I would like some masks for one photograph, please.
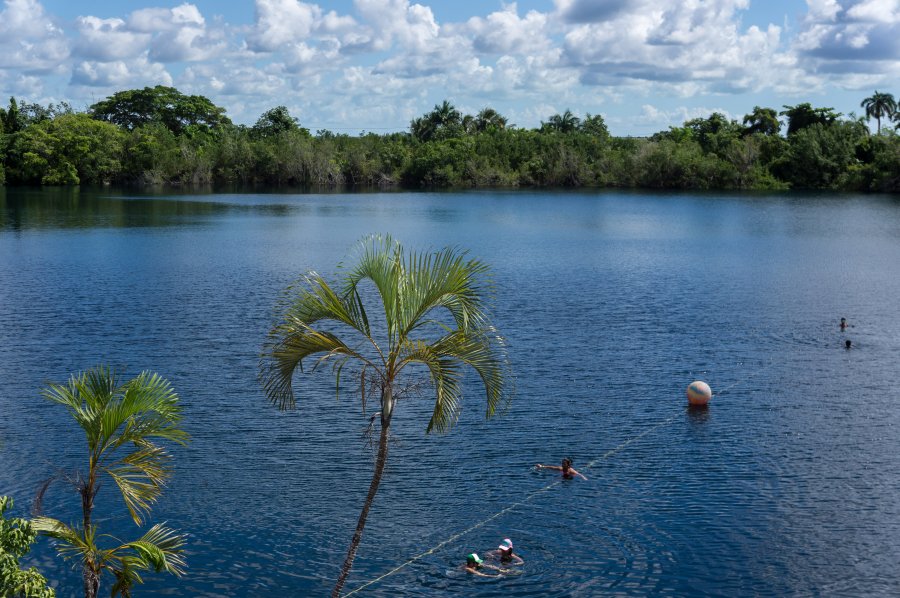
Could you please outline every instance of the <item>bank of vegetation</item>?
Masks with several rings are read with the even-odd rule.
[[[892,94],[876,92],[863,100],[864,118],[805,103],[775,108],[754,107],[739,123],[717,112],[706,118],[696,118],[646,138],[611,136],[601,115],[576,116],[569,111],[551,116],[536,129],[518,128],[490,107],[468,116],[446,101],[411,122],[408,132],[352,136],[321,130],[311,134],[282,105],[264,112],[253,126],[234,125],[223,110],[203,96],[188,96],[173,88],[160,86],[119,92],[79,113],[66,104],[44,106],[11,100],[6,108],[0,108],[0,181],[8,185],[237,185],[381,188],[497,187],[599,187],[701,189],[823,189],[900,192],[900,114]],[[877,120],[877,133],[871,133],[865,119]]]

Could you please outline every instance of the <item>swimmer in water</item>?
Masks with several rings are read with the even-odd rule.
[[[509,538],[505,538],[496,551],[489,551],[488,555],[492,557],[498,557],[501,563],[506,564],[511,564],[520,565],[524,564],[524,560],[513,552],[513,546],[512,542]]]
[[[848,326],[846,319],[847,318],[842,317],[840,320],[840,327],[841,331],[844,331]]]
[[[845,341],[845,349],[849,350],[850,348],[851,350],[851,344],[852,346],[851,339],[850,341],[849,339]]]
[[[488,568],[496,569],[496,567],[485,565],[482,559],[475,553],[471,553],[466,556],[466,562],[465,569],[468,573],[472,573],[476,575],[487,577],[496,577],[499,575],[485,573],[481,570]]]
[[[549,469],[561,471],[563,479],[573,479],[577,476],[579,476],[584,480],[588,480],[585,476],[571,467],[571,460],[567,458],[563,458],[560,466],[537,464],[535,468],[542,469]]]

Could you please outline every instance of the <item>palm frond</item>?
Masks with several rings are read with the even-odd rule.
[[[488,267],[480,261],[466,258],[466,252],[448,248],[436,253],[410,254],[406,270],[408,274],[402,282],[402,301],[399,309],[400,334],[403,338],[426,322],[425,317],[431,310],[445,308],[452,316],[457,328],[465,330],[482,326],[488,321],[483,302],[491,288]]]
[[[270,401],[281,409],[293,408],[295,404],[292,379],[295,371],[306,358],[318,354],[325,354],[319,362],[339,356],[345,356],[354,358],[365,364],[370,364],[369,360],[359,352],[347,345],[334,334],[314,329],[305,321],[291,315],[271,332],[268,346],[265,349],[260,364],[260,377],[266,394]]]
[[[135,585],[143,583],[143,580],[136,569],[135,565],[138,559],[134,557],[127,557],[119,559],[120,566],[116,567],[110,567],[116,581],[111,588],[111,597],[121,596],[124,598],[130,598],[132,589]]]
[[[90,529],[85,535],[81,528],[71,527],[60,521],[55,519],[41,516],[31,519],[32,528],[41,534],[57,540],[57,551],[63,558],[70,559],[74,558],[83,561],[90,559],[97,552],[93,539],[93,533]]]
[[[97,415],[101,410],[98,400],[87,393],[87,373],[83,373],[77,376],[72,375],[66,385],[50,384],[42,391],[42,395],[47,399],[65,406],[85,433],[91,451],[95,451],[98,440],[99,424]]]
[[[401,350],[401,368],[410,363],[421,363],[428,367],[436,395],[434,411],[426,431],[447,432],[455,423],[459,413],[461,398],[461,366],[466,365],[473,368],[481,378],[485,390],[486,402],[486,417],[491,418],[500,404],[512,397],[509,385],[508,363],[502,338],[495,334],[492,328],[479,331],[469,331],[455,330],[430,344],[419,341],[406,343]]]
[[[315,272],[309,272],[301,280],[299,284],[292,285],[289,289],[290,295],[286,300],[282,301],[280,319],[293,318],[304,322],[310,326],[324,320],[342,323],[366,336],[370,335],[368,318],[358,296],[346,296],[338,294],[321,275]]]
[[[403,260],[403,249],[400,243],[392,239],[390,235],[372,235],[362,239],[357,248],[357,262],[345,276],[341,296],[359,298],[359,285],[365,280],[371,281],[380,295],[385,315],[389,344],[393,345],[399,330],[398,313],[401,288],[400,284],[405,268]]]
[[[170,463],[171,457],[165,449],[143,439],[138,445],[140,448],[103,469],[112,478],[119,488],[128,509],[135,523],[141,525],[143,520],[142,516],[149,511],[151,504],[157,500],[171,472]]]
[[[123,546],[134,550],[136,555],[139,559],[140,567],[157,572],[167,572],[179,576],[183,575],[186,564],[183,555],[183,549],[186,540],[184,535],[178,533],[162,524],[156,524],[138,540],[124,544]]]
[[[189,437],[187,433],[179,428],[182,417],[182,409],[177,395],[169,382],[156,373],[144,371],[125,385],[117,401],[109,405],[103,414],[101,429],[104,440],[104,449],[114,449],[126,443],[130,443],[149,438],[161,438],[182,444],[186,443]]]

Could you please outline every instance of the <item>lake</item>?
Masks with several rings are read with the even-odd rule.
[[[0,492],[16,498],[16,514],[25,514],[41,480],[86,464],[85,441],[64,409],[41,398],[41,388],[99,363],[109,364],[130,377],[148,368],[169,379],[181,397],[190,445],[173,449],[176,472],[150,518],[189,534],[187,576],[148,575],[136,595],[215,596],[328,595],[339,570],[370,480],[374,454],[363,437],[367,420],[351,392],[336,400],[330,370],[297,376],[298,410],[282,413],[267,403],[257,380],[258,356],[282,290],[309,268],[330,276],[362,236],[387,232],[415,250],[457,245],[491,265],[495,281],[494,321],[508,340],[517,393],[507,412],[486,422],[476,381],[468,380],[461,419],[449,435],[425,435],[431,405],[428,395],[399,404],[388,466],[345,591],[352,591],[409,561],[415,561],[359,591],[358,596],[829,595],[900,595],[900,375],[900,198],[886,196],[830,195],[663,194],[628,192],[500,192],[349,194],[146,194],[112,191],[0,189]],[[467,553],[494,549],[507,536],[526,562],[513,575],[477,580],[460,569]],[[65,596],[80,595],[80,575],[41,539],[31,559]],[[98,495],[95,519],[107,533],[126,539],[138,536],[111,482]],[[79,520],[79,498],[66,484],[56,483],[46,497],[45,513],[68,522]],[[707,410],[687,410],[684,389],[694,379],[706,380],[717,393]],[[532,468],[568,456],[589,479],[557,484],[553,473]],[[853,326],[841,333],[840,316]]]

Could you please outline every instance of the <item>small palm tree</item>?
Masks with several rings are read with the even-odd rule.
[[[476,129],[480,132],[491,130],[501,130],[505,128],[507,123],[507,119],[491,107],[486,107],[479,112],[475,120]]]
[[[441,127],[446,127],[461,124],[462,114],[446,99],[439,105],[435,105],[433,110],[429,115],[434,124]]]
[[[504,342],[490,323],[485,308],[487,266],[451,248],[428,254],[407,253],[389,237],[373,236],[363,240],[358,262],[343,274],[339,289],[335,289],[314,271],[307,274],[300,289],[295,291],[271,334],[261,362],[261,376],[268,398],[282,409],[295,407],[292,378],[304,359],[319,355],[316,365],[331,359],[339,389],[343,368],[349,363],[358,367],[362,403],[365,410],[366,397],[375,393],[380,401],[378,450],[372,480],[344,563],[332,595],[339,596],[355,557],[370,508],[379,487],[388,455],[388,440],[392,417],[403,388],[401,380],[409,365],[424,364],[435,392],[434,408],[426,431],[447,432],[455,423],[461,406],[463,366],[475,369],[486,391],[486,414],[489,418],[509,395]],[[365,281],[373,283],[383,309],[384,327],[374,326],[363,304],[362,287]],[[349,333],[339,338],[338,329]]]
[[[556,114],[550,117],[546,123],[542,123],[542,128],[556,131],[564,134],[571,133],[577,130],[580,124],[580,119],[573,114],[568,108],[561,114]]]
[[[135,523],[140,525],[151,506],[158,498],[171,472],[171,457],[164,447],[154,443],[157,438],[185,444],[189,436],[179,428],[181,411],[176,394],[167,381],[154,373],[146,372],[127,382],[121,384],[116,374],[106,367],[98,367],[70,378],[66,385],[51,384],[43,392],[44,397],[67,408],[85,434],[88,447],[88,467],[70,479],[78,489],[82,505],[82,525],[69,526],[55,519],[39,516],[33,523],[35,529],[60,541],[59,552],[63,557],[81,559],[85,598],[96,598],[102,573],[109,570],[116,579],[112,595],[130,596],[132,585],[143,582],[138,572],[145,570],[164,571],[181,576],[184,564],[181,554],[185,538],[158,524],[136,541],[121,543],[113,549],[101,549],[97,541],[106,536],[97,533],[97,526],[92,521],[94,502],[102,478],[106,477],[116,484]],[[37,509],[48,482],[39,496]]]
[[[864,99],[861,103],[861,107],[865,108],[867,118],[876,118],[877,124],[877,133],[880,134],[881,124],[881,118],[886,117],[891,118],[897,111],[898,105],[891,93],[881,93],[876,90],[872,96]]]

